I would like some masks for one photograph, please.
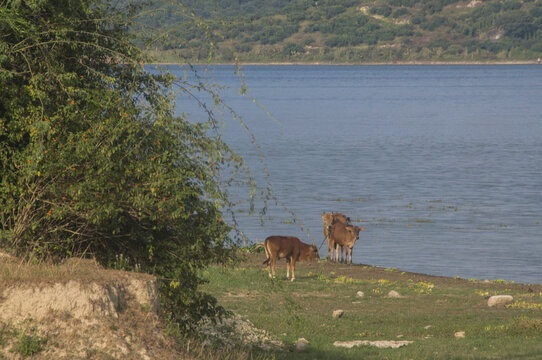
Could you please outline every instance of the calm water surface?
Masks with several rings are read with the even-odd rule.
[[[321,212],[343,211],[358,225],[366,227],[354,249],[354,262],[438,275],[488,279],[502,279],[533,283],[542,283],[542,66],[528,66],[247,66],[243,69],[250,92],[280,123],[273,121],[249,99],[238,96],[239,80],[230,66],[214,66],[211,76],[220,84],[230,86],[222,92],[225,99],[243,118],[261,145],[273,190],[284,204],[296,213],[304,228],[292,223],[281,207],[270,207],[263,227],[257,217],[249,217],[244,211],[237,216],[248,241],[262,241],[267,235],[296,235],[303,241],[321,246],[323,239]],[[258,174],[262,168],[256,149],[238,122],[226,116],[225,138],[247,161]],[[180,95],[177,100],[178,112],[187,112],[195,121],[204,117],[203,113],[190,101]],[[246,189],[234,189],[233,196],[246,197]],[[172,67],[171,72],[182,75],[182,68]],[[324,244],[320,255],[328,255]]]

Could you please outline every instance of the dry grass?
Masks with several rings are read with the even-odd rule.
[[[76,280],[82,283],[98,282],[102,284],[107,283],[112,283],[121,278],[125,277],[126,273],[114,270],[106,270],[93,259],[71,258],[58,265],[32,260],[25,260],[12,257],[2,256],[0,259],[0,292],[7,287],[16,285],[35,284],[65,283],[71,280]],[[131,277],[145,278],[151,276],[146,274],[130,273]]]

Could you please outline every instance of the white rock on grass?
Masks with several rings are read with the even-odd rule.
[[[300,338],[296,343],[295,347],[298,352],[304,351],[308,346],[309,342],[305,339],[304,338]]]
[[[366,345],[379,348],[399,348],[408,345],[412,343],[412,341],[399,341],[387,340],[375,341],[359,340],[354,341],[346,341],[342,342],[340,341],[336,341],[332,344],[336,347],[340,347],[351,348],[357,346]]]
[[[513,302],[513,297],[510,295],[494,295],[496,296],[491,296],[488,300],[488,306],[491,307],[504,307],[504,306]]]
[[[340,310],[334,310],[332,314],[333,318],[339,318],[343,316],[344,312],[345,311],[338,309]]]
[[[463,331],[459,331],[460,332],[456,332],[454,335],[454,337],[459,339],[460,338],[465,338],[465,332]]]
[[[387,296],[391,298],[399,298],[403,297],[401,294],[394,290],[391,290],[388,294]]]
[[[364,297],[365,296],[364,292],[360,291],[358,291],[356,295],[358,296],[356,297]]]

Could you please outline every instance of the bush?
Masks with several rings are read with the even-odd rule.
[[[542,17],[542,7],[534,7],[529,11],[529,15],[533,17],[539,18]]]
[[[197,271],[211,262],[232,260],[234,244],[228,236],[230,228],[222,219],[221,209],[228,209],[228,202],[217,176],[223,167],[238,168],[242,163],[216,135],[212,135],[213,122],[193,124],[182,117],[175,117],[172,88],[175,79],[165,73],[150,74],[142,68],[143,55],[132,45],[127,25],[135,9],[125,5],[114,6],[106,2],[79,0],[69,1],[44,0],[37,2],[10,2],[1,7],[0,38],[0,171],[2,181],[0,192],[0,246],[23,256],[57,259],[72,256],[94,255],[103,265],[114,263],[116,255],[123,254],[139,264],[141,270],[157,276],[163,309],[169,312],[171,319],[187,329],[202,316],[223,313],[214,299],[197,291],[201,281]]]
[[[12,351],[21,355],[27,357],[34,355],[42,350],[42,345],[46,343],[47,339],[38,335],[35,329],[30,329],[30,331],[25,330],[21,330],[18,336],[18,340]]]
[[[522,5],[521,6],[521,2],[513,0],[507,0],[502,3],[502,10],[505,11],[509,11],[521,9]]]
[[[293,43],[289,43],[284,46],[282,50],[282,54],[285,56],[293,56],[303,54],[305,51],[303,47],[303,46]]]
[[[533,18],[524,12],[519,10],[516,11],[512,11],[502,14],[497,20],[497,26],[501,27],[506,31],[506,35],[517,38],[526,38],[535,33],[538,27],[533,23]]]
[[[383,6],[376,6],[371,8],[369,12],[372,14],[380,15],[386,17],[390,16],[390,15],[392,12],[392,8],[386,5],[381,5]]]
[[[407,8],[401,7],[393,12],[392,15],[393,18],[397,18],[406,15],[410,15],[410,13]]]

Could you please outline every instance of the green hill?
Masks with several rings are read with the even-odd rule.
[[[463,0],[317,0],[228,0],[216,2],[212,0],[181,0],[180,4],[156,4],[164,10],[143,18],[146,24],[167,34],[166,40],[152,49],[158,60],[168,60],[180,55],[193,61],[206,59],[211,51],[216,62],[231,62],[237,59],[243,62],[342,62],[355,63],[378,62],[486,62],[534,61],[542,55],[542,0]],[[191,15],[184,9],[191,9]]]

